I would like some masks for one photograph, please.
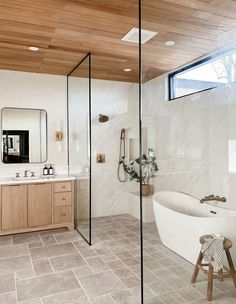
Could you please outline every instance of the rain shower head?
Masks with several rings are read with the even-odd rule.
[[[109,121],[109,117],[107,115],[99,114],[99,119],[98,117],[99,122],[103,123]]]

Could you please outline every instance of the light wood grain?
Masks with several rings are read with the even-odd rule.
[[[71,192],[72,190],[72,182],[55,182],[54,185],[54,191],[57,192],[64,192],[68,191]]]
[[[72,204],[72,193],[70,192],[62,192],[58,193],[55,193],[54,202],[54,206],[56,207],[63,206],[67,206],[67,205],[71,206]]]
[[[2,212],[1,216],[2,220],[2,230],[13,229],[18,229],[27,227],[27,185],[17,185],[13,186],[3,186],[2,189],[2,196],[1,194],[2,202]]]
[[[48,225],[52,224],[52,184],[50,183],[46,183],[42,184],[36,184],[28,185],[28,227],[34,227],[39,226]]]
[[[50,1],[46,0],[33,1],[29,0],[17,0],[13,1],[0,1],[0,69],[20,70],[41,73],[67,75],[89,51],[93,56],[93,68],[92,72],[93,78],[123,81],[138,82],[138,45],[120,40],[132,27],[138,27],[138,0],[119,0],[111,2],[110,0],[73,0],[69,1],[63,0]],[[151,79],[208,53],[234,41],[236,33],[236,3],[231,0],[220,1],[180,0],[142,0],[142,28],[158,32],[159,34],[142,47],[142,67],[144,80]],[[40,51],[36,53],[29,52],[27,48],[30,44],[40,46]],[[164,43],[168,40],[174,40],[177,44],[173,47],[167,48]],[[132,73],[126,73],[122,70],[127,67],[132,67]]]
[[[63,206],[59,207],[55,207],[54,210],[54,222],[55,224],[66,223],[71,222],[72,214],[72,207],[70,206]]]

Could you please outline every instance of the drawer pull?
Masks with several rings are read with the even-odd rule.
[[[64,214],[63,212],[62,216],[66,216],[65,212]]]
[[[67,200],[65,199],[67,198],[62,198],[63,201]]]
[[[62,188],[67,188],[64,186],[62,186]]]

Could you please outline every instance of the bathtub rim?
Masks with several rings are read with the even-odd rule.
[[[184,192],[178,191],[158,191],[153,194],[153,206],[156,204],[171,211],[180,215],[189,217],[193,218],[213,220],[221,218],[231,218],[236,217],[236,209],[231,209],[223,207],[215,206],[214,204],[207,202],[203,203],[210,207],[227,211],[229,212],[229,215],[227,216],[201,216],[191,215],[180,212],[168,207],[160,202],[161,201],[157,201],[156,196],[161,193],[175,193],[180,194],[184,196],[188,196],[195,200],[200,204],[200,199],[199,199],[195,197],[190,194]],[[235,213],[231,215],[230,212]]]

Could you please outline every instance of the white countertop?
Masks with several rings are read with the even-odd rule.
[[[71,175],[56,175],[54,176],[49,176],[45,177],[43,176],[31,178],[24,178],[20,177],[19,179],[10,177],[4,178],[0,178],[0,185],[8,185],[21,184],[28,183],[26,184],[33,183],[40,183],[62,181],[70,181],[75,180],[75,177]]]

